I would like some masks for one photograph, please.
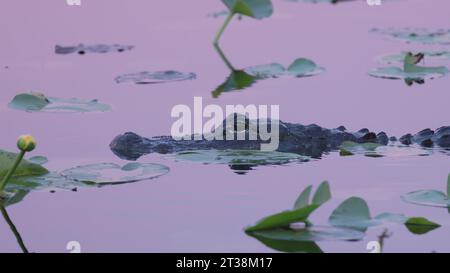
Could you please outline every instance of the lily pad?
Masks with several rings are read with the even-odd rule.
[[[33,163],[40,165],[43,165],[47,163],[48,161],[48,159],[46,157],[42,156],[35,156],[28,159],[28,160]]]
[[[413,28],[403,28],[395,29],[397,28],[381,29],[375,28],[370,31],[373,33],[379,34],[390,37],[391,39],[400,40],[410,43],[433,44],[437,44],[446,45],[450,44],[450,29],[443,29],[431,30],[420,28],[413,29]]]
[[[333,211],[329,218],[329,221],[332,226],[355,229],[364,232],[370,227],[377,226],[386,222],[401,224],[404,224],[412,232],[416,234],[425,234],[420,232],[425,230],[429,231],[438,227],[438,224],[431,222],[424,218],[418,217],[414,217],[408,218],[402,214],[386,213],[382,213],[373,218],[371,217],[368,205],[367,205],[366,201],[358,197],[352,197],[346,200]]]
[[[168,71],[146,72],[132,73],[119,76],[115,78],[116,83],[132,82],[136,84],[154,84],[172,82],[188,80],[192,80],[196,78],[196,73],[186,73],[175,71],[170,70]]]
[[[387,79],[400,80],[398,79],[404,80],[408,83],[416,82],[418,83],[422,83],[426,80],[439,78],[444,76],[449,73],[448,68],[444,67],[421,67],[417,66],[417,70],[406,71],[401,68],[397,67],[389,67],[377,68],[369,71],[369,75],[375,77],[380,78]]]
[[[169,172],[169,168],[163,165],[150,163],[139,163],[135,162],[133,163],[129,163],[123,166],[117,164],[111,163],[92,164],[88,165],[80,166],[63,171],[60,174],[72,180],[87,183],[104,185],[111,184],[118,184],[134,182],[151,179],[167,174]]]
[[[89,100],[87,101],[74,98],[66,99],[57,98],[51,97],[46,97],[40,93],[24,93],[15,96],[11,102],[9,103],[9,107],[14,109],[21,110],[28,112],[39,112],[62,113],[77,113],[96,112],[98,111],[103,112],[108,111],[112,108],[108,105],[104,104],[98,102],[98,100]]]
[[[273,8],[271,0],[221,0],[227,7],[231,13],[239,14],[251,17],[257,19],[262,19],[271,16],[273,12]]]
[[[35,176],[47,174],[48,170],[40,165],[29,161],[25,159],[23,159],[17,168],[15,172],[12,177]],[[18,154],[1,150],[0,151],[0,181],[10,169],[17,158]]]
[[[273,78],[277,78],[281,76],[307,77],[319,74],[325,71],[325,69],[316,65],[313,61],[303,58],[298,58],[286,69],[283,65],[276,63],[255,66],[245,69],[245,72],[259,79]]]
[[[428,219],[421,217],[415,217],[407,220],[405,224],[408,230],[413,233],[419,235],[425,234],[431,231],[440,227],[440,225],[430,221]]]
[[[310,214],[331,198],[331,195],[328,182],[324,181],[318,188],[313,198],[313,201],[310,205],[309,200],[310,187],[308,187],[301,193],[299,197],[295,203],[293,210],[288,210],[278,213],[269,216],[262,219],[256,224],[252,226],[246,228],[246,232],[250,232],[264,230],[268,230],[278,228],[283,228],[288,227],[292,224],[301,222],[309,224],[308,218]]]
[[[112,44],[114,45],[100,44],[89,45],[80,44],[76,46],[64,46],[56,45],[55,48],[55,53],[58,54],[65,55],[75,53],[79,53],[77,54],[83,55],[87,53],[101,53],[101,54],[113,52],[121,52],[133,50],[134,46],[126,45]]]
[[[399,63],[403,63],[406,56],[407,56],[408,52],[403,52],[401,53],[384,55],[377,58],[378,61],[384,63],[390,64]],[[421,52],[424,56],[428,58],[437,59],[450,60],[450,52],[448,51],[425,51]]]
[[[308,158],[297,154],[272,151],[248,150],[196,150],[192,151],[188,151],[180,152],[169,156],[181,161],[190,161],[205,164],[217,164],[240,165],[248,165],[252,166],[257,165],[278,165],[285,164],[296,161],[302,161],[303,162],[308,160]]]
[[[403,201],[410,203],[415,204],[426,206],[439,207],[443,207],[450,208],[450,198],[449,200],[450,192],[450,174],[447,183],[447,193],[442,192],[437,190],[423,190],[411,192],[406,194],[401,197]]]

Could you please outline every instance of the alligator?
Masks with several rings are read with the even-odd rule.
[[[294,153],[315,158],[319,158],[325,153],[338,149],[341,144],[345,141],[350,141],[358,143],[365,143],[370,142],[382,145],[386,145],[391,141],[397,141],[396,137],[390,137],[384,132],[377,133],[364,128],[356,132],[348,132],[346,128],[342,126],[332,129],[327,129],[315,124],[305,125],[279,121],[279,145],[276,151]],[[200,140],[195,140],[193,135],[188,140],[176,140],[170,136],[158,136],[150,138],[146,138],[138,135],[132,132],[127,132],[114,138],[110,145],[112,152],[120,158],[128,160],[136,160],[144,155],[153,153],[166,154],[170,154],[184,151],[197,150],[209,150],[213,149],[218,150],[259,150],[261,143],[266,143],[261,140],[249,140],[246,136],[245,140],[208,140],[203,135]],[[406,145],[416,143],[425,147],[430,147],[434,145],[446,148],[450,148],[450,126],[444,126],[435,131],[428,129],[423,130],[416,134],[408,134],[397,140]],[[216,128],[225,135],[227,129],[225,119],[222,125]],[[245,118],[245,129],[246,135],[248,135],[251,121]],[[268,119],[267,123],[270,124],[272,121]]]

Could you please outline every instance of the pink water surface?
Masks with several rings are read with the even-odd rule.
[[[235,67],[245,68],[254,65],[277,62],[287,66],[297,57],[306,57],[326,68],[326,72],[318,76],[300,79],[284,78],[262,81],[245,90],[223,94],[216,100],[210,94],[230,73],[210,43],[224,18],[211,18],[206,15],[225,9],[220,1],[202,0],[191,1],[171,0],[82,0],[82,7],[67,6],[64,0],[8,0],[0,8],[0,122],[2,126],[1,149],[14,150],[17,136],[24,133],[34,134],[39,144],[33,155],[46,155],[50,161],[46,166],[56,171],[87,163],[108,162],[126,163],[113,155],[107,144],[117,135],[131,130],[144,136],[168,135],[173,121],[169,112],[175,104],[193,105],[193,96],[202,96],[205,104],[279,104],[281,120],[306,124],[313,123],[332,128],[343,124],[352,131],[364,127],[398,136],[407,133],[449,124],[450,76],[410,87],[401,82],[368,77],[367,71],[380,65],[374,60],[378,55],[406,50],[446,49],[450,47],[402,43],[369,33],[370,28],[405,27],[450,28],[448,12],[450,4],[447,0],[386,1],[381,7],[370,7],[363,0],[335,5],[294,3],[274,0],[275,12],[271,18],[259,21],[246,18],[232,22],[221,40],[222,49]],[[172,169],[169,174],[155,180],[79,192],[33,192],[22,202],[7,209],[31,252],[66,252],[66,242],[79,240],[85,252],[136,251],[141,252],[208,251],[273,251],[243,233],[243,228],[270,213],[290,208],[299,192],[310,183],[316,185],[326,179],[330,181],[334,198],[313,216],[314,223],[325,224],[330,213],[342,200],[354,195],[366,198],[374,214],[387,211],[404,213],[409,216],[424,216],[441,224],[441,228],[422,236],[412,235],[401,225],[388,226],[394,235],[386,241],[385,250],[391,252],[403,251],[410,252],[450,251],[450,216],[446,210],[405,204],[400,199],[401,194],[420,189],[445,189],[445,181],[450,170],[448,155],[438,154],[427,157],[389,158],[341,157],[333,153],[320,160],[308,163],[274,167],[260,167],[244,176],[235,175],[227,166],[174,162],[156,155],[141,158],[139,162],[156,162],[168,165]],[[8,109],[8,103],[17,93],[38,90],[49,96],[95,99],[112,105],[113,110],[107,113],[73,114],[29,113]],[[114,79],[118,74],[144,71],[173,70],[197,73],[197,80],[155,85],[115,84]],[[137,47],[129,53],[54,55],[54,45],[75,45],[79,43],[131,44]],[[384,226],[370,229],[365,239],[357,243],[319,242],[326,252],[366,252],[365,245],[382,232]],[[20,251],[6,223],[0,221],[1,252]],[[443,61],[441,65],[450,65],[450,61]]]

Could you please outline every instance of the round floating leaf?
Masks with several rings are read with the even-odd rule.
[[[322,67],[317,66],[313,61],[303,58],[298,58],[289,66],[287,70],[290,75],[297,77],[304,77],[316,75],[321,73],[325,71],[326,70]]]
[[[248,150],[196,150],[194,151],[186,151],[177,153],[171,156],[177,160],[186,161],[191,161],[206,164],[217,164],[240,165],[277,165],[289,163],[295,161],[306,161],[309,159],[297,154],[272,151]]]
[[[406,202],[420,205],[438,207],[450,207],[450,201],[445,193],[435,190],[419,190],[421,191],[416,191],[408,193],[404,195],[402,195],[402,199]]]
[[[378,57],[377,60],[383,63],[391,64],[396,63],[403,63],[407,54],[407,52],[403,52],[401,53],[385,55]],[[442,59],[449,60],[450,58],[450,52],[448,51],[424,51],[422,52],[421,52],[425,57],[430,58]]]
[[[231,13],[235,13],[251,17],[257,19],[262,19],[271,16],[273,12],[273,8],[271,0],[221,0],[227,7]]]
[[[48,173],[48,170],[40,165],[29,161],[23,158],[21,162],[18,166],[15,172],[14,171],[13,177],[32,176],[36,176],[46,174]],[[18,155],[19,154],[8,152],[0,149],[0,180],[5,176],[12,166]]]
[[[28,159],[28,160],[33,163],[40,165],[43,165],[47,163],[48,161],[48,159],[46,157],[42,156],[35,156]]]
[[[272,64],[268,64],[253,66],[245,69],[245,72],[259,79],[274,78],[276,78],[282,76],[286,74],[286,69],[281,64],[275,63],[270,63]]]
[[[378,225],[373,222],[370,213],[367,203],[363,199],[356,197],[351,197],[345,201],[334,210],[329,218],[330,224],[334,226],[341,227],[354,228],[360,230],[366,230],[368,227]]]
[[[129,163],[123,166],[111,163],[92,164],[77,167],[63,171],[61,174],[66,177],[73,180],[87,183],[102,184],[116,184],[134,182],[155,178],[167,174],[170,169],[166,166],[158,164],[146,163],[138,163]]]
[[[421,235],[429,232],[440,227],[440,225],[436,223],[432,222],[425,218],[421,217],[413,217],[408,219],[405,223],[406,226],[409,231],[415,234]]]
[[[61,174],[55,172],[51,172],[46,174],[37,176],[19,177],[12,178],[6,189],[10,192],[14,192],[23,190],[28,191],[44,190],[57,189],[62,189],[71,190],[80,187],[88,187],[89,185],[75,181],[61,175]]]
[[[34,111],[38,111],[42,109],[47,106],[50,102],[42,93],[37,93],[34,92],[30,93],[26,93],[20,94],[15,96],[11,102],[9,103],[9,107],[13,108],[14,109],[21,110],[29,112]]]
[[[159,71],[155,72],[146,72],[132,73],[119,76],[115,78],[116,83],[132,82],[136,84],[154,84],[179,81],[191,80],[196,78],[196,74],[192,73],[186,73],[175,71]]]
[[[369,75],[374,77],[388,79],[393,79],[397,80],[400,79],[410,81],[414,81],[421,82],[429,79],[433,79],[445,76],[450,71],[445,67],[420,67],[421,69],[409,72],[402,69],[398,67],[386,67],[382,68],[377,68],[369,71]]]
[[[9,106],[14,109],[23,110],[29,112],[37,112],[35,111],[43,112],[66,113],[77,113],[94,112],[98,111],[103,112],[108,111],[112,108],[108,105],[99,103],[97,100],[89,100],[87,101],[74,98],[67,99],[63,99],[51,97],[46,98],[43,94],[37,93],[29,93],[27,94],[20,94],[14,97]]]
[[[450,44],[450,29],[440,29],[436,30],[420,29],[413,29],[409,28],[397,29],[393,28],[387,29],[378,29],[376,28],[371,30],[371,32],[387,36],[393,39],[406,41],[406,42],[410,43],[410,42],[426,44],[440,44],[445,45]]]
[[[227,78],[226,81],[216,88],[212,93],[213,97],[216,98],[220,96],[223,92],[228,92],[237,90],[241,90],[247,88],[251,86],[256,82],[257,78],[241,70],[233,70]]]

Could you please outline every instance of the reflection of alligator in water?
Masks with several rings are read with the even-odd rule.
[[[372,132],[367,129],[362,129],[356,132],[348,132],[343,126],[333,129],[324,128],[314,124],[310,125],[293,124],[279,121],[279,146],[277,151],[295,153],[315,158],[319,158],[323,153],[337,149],[345,141],[351,141],[359,143],[373,142],[385,145],[389,142],[389,138],[385,132],[376,133]],[[246,150],[259,150],[260,146],[265,141],[257,140],[208,140],[204,139],[200,140],[176,140],[169,136],[162,136],[150,138],[145,138],[131,132],[117,136],[110,144],[111,149],[119,158],[130,160],[135,160],[143,155],[153,153],[167,154],[192,150],[231,150],[235,149]],[[400,138],[399,141],[404,144],[409,144],[416,143],[426,147],[437,145],[443,147],[450,147],[450,126],[445,126],[434,131],[426,129],[414,135],[409,134]],[[249,120],[245,119],[247,135]],[[390,140],[394,140],[396,138],[391,136]],[[222,127],[226,129],[226,125]]]

